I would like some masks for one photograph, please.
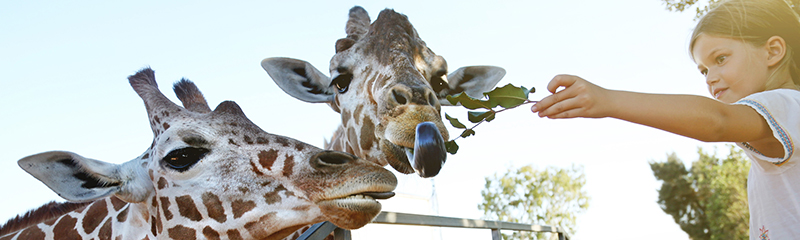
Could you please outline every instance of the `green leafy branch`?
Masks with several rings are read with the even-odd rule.
[[[471,110],[482,109],[479,111],[468,111],[468,120],[472,123],[476,124],[468,128],[457,119],[446,114],[445,116],[452,126],[459,129],[464,129],[460,135],[445,143],[446,151],[451,154],[456,154],[459,148],[455,141],[460,138],[464,138],[475,135],[475,128],[484,122],[489,122],[495,119],[496,114],[525,104],[537,102],[528,99],[529,93],[535,92],[534,88],[528,89],[524,87],[517,87],[511,84],[508,84],[502,87],[496,88],[489,92],[484,93],[484,99],[479,99],[473,98],[463,93],[447,96],[447,100],[454,105],[460,105]]]

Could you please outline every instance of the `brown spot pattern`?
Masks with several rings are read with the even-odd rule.
[[[342,110],[341,115],[342,124],[347,124],[351,117],[351,116],[350,112],[345,109],[346,110]]]
[[[305,149],[305,144],[301,143],[297,143],[295,146],[295,149],[298,151],[303,151],[304,147]]]
[[[251,168],[253,172],[260,176],[264,174],[258,169],[258,168],[253,161],[250,161]]]
[[[178,206],[180,215],[185,217],[193,221],[201,221],[202,217],[190,195],[186,195],[184,196],[176,197],[176,205]]]
[[[150,154],[151,153],[145,153],[142,157],[142,159],[146,159],[149,158]]]
[[[254,143],[251,137],[250,137],[246,135],[244,137],[244,141],[248,144],[252,144]]]
[[[309,205],[304,205],[300,206],[297,206],[293,208],[292,209],[292,210],[297,211],[305,212],[309,210],[312,207]]]
[[[376,142],[374,131],[375,126],[369,117],[365,116],[363,119],[363,124],[361,129],[360,138],[360,146],[362,150],[368,150],[372,148],[374,142]]]
[[[347,145],[352,147],[353,153],[355,155],[360,155],[361,153],[360,149],[356,146],[358,146],[358,138],[354,127],[349,127],[347,130]]]
[[[46,235],[45,234],[40,228],[36,227],[29,227],[22,231],[19,235],[17,239],[44,239]],[[15,236],[13,235],[8,235],[11,236]]]
[[[158,189],[160,190],[166,188],[168,184],[167,180],[163,177],[160,177],[157,183],[158,185]]]
[[[281,201],[281,197],[280,197],[278,189],[275,190],[265,194],[264,196],[266,204],[270,204],[270,205]]]
[[[128,210],[130,208],[124,208],[117,216],[117,221],[120,222],[125,222],[127,220]]]
[[[161,207],[165,217],[167,221],[171,220],[173,218],[173,214],[169,210],[171,203],[168,197],[160,197],[161,203]]]
[[[256,139],[256,143],[259,144],[267,144],[269,143],[268,139],[267,139],[263,137],[257,137]]]
[[[111,218],[108,218],[102,226],[98,234],[98,238],[101,240],[110,240],[112,237],[112,231],[111,227],[112,225],[111,221],[112,222]]]
[[[209,240],[219,240],[220,238],[220,236],[218,232],[213,229],[209,226],[206,226],[203,230],[202,232],[205,237]]]
[[[160,215],[157,211],[156,214],[156,225],[157,233],[160,234],[161,234],[162,230],[163,230],[163,226],[161,214]]]
[[[77,219],[74,218],[68,215],[64,215],[66,216],[61,217],[58,221],[54,227],[53,231],[54,235],[54,239],[82,239],[76,228]]]
[[[293,169],[294,165],[293,156],[287,154],[285,157],[283,169],[283,175],[286,177],[288,177],[292,175],[293,173]]]
[[[359,116],[361,116],[361,111],[362,113],[363,107],[365,105],[359,104],[354,111],[353,115],[356,122],[356,124],[360,124],[358,120],[359,120]]]
[[[229,139],[229,144],[237,146],[238,146],[240,145],[236,143],[233,139]]]
[[[217,196],[212,193],[208,192],[202,195],[203,204],[206,206],[208,213],[209,217],[215,220],[220,223],[224,223],[227,219],[224,208],[223,209],[222,203]]]
[[[104,220],[108,213],[107,209],[107,205],[105,201],[97,201],[90,205],[88,209],[84,215],[82,226],[86,233],[92,233],[101,223]]]
[[[162,125],[164,129],[164,131],[165,131],[171,126],[167,123],[165,121]]]
[[[233,201],[231,205],[235,220],[236,219],[240,217],[247,212],[248,212],[255,208],[256,206],[255,202],[251,201],[246,201],[237,199]]]
[[[242,236],[241,235],[238,230],[234,229],[232,229],[227,231],[228,238],[231,240],[243,240]]]
[[[277,158],[278,151],[273,149],[272,149],[268,151],[263,151],[263,150],[258,154],[259,162],[264,169],[270,170],[274,162]]]
[[[14,234],[10,234],[4,237],[0,237],[0,240],[10,240],[14,237],[20,233],[16,233]],[[43,239],[44,237],[43,232],[40,239]]]
[[[110,201],[115,211],[118,211],[124,207],[127,203],[121,200],[115,196],[111,196],[113,197],[110,197]]]
[[[158,234],[156,223],[156,220],[154,216],[151,216],[151,233],[155,236],[159,235]]]
[[[261,238],[266,237],[267,233],[267,232],[264,230],[269,228],[270,226],[266,224],[268,224],[270,219],[274,217],[278,213],[273,212],[263,216],[258,220],[253,222],[246,223],[244,227],[253,237],[257,238]]]
[[[193,229],[180,225],[179,225],[172,228],[168,229],[168,236],[173,239],[176,240],[195,240],[196,238],[196,231]]]
[[[276,142],[280,144],[285,147],[288,147],[289,146],[289,142],[287,138],[282,138],[278,137],[280,138],[276,138],[275,141]]]

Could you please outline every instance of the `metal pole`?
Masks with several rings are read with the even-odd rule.
[[[335,225],[327,221],[315,224],[302,234],[297,240],[321,240],[330,235],[331,231],[332,233],[336,227]]]
[[[492,239],[493,240],[503,240],[502,237],[501,232],[500,234],[500,229],[491,229]]]
[[[334,240],[351,240],[351,231],[349,230],[344,229],[340,228],[337,227],[334,231]]]

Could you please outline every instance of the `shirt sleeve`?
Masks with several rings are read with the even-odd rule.
[[[797,150],[794,142],[799,140],[795,137],[800,136],[800,91],[785,89],[774,90],[757,93],[746,97],[733,104],[745,105],[754,109],[766,120],[772,131],[775,138],[780,141],[784,149],[784,156],[780,158],[774,158],[766,157],[746,142],[738,143],[747,150],[757,153],[760,160],[767,161],[779,166],[783,164],[790,159]]]

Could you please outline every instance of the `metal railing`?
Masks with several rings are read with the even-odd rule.
[[[504,230],[538,232],[550,232],[554,238],[561,240],[570,240],[569,234],[564,229],[550,226],[507,222],[457,218],[436,216],[389,212],[382,212],[371,222],[381,224],[407,225],[422,226],[461,228],[482,229],[490,229],[491,231],[493,240],[503,240],[500,231]],[[322,222],[314,225],[300,236],[297,240],[321,240],[328,236],[333,232],[335,240],[351,240],[350,230],[341,229],[329,222]]]

